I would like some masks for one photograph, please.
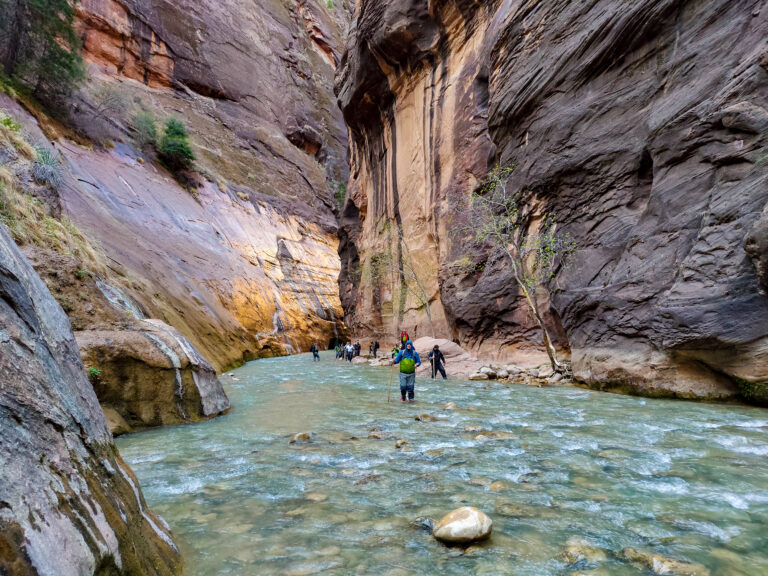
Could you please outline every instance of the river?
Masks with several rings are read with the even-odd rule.
[[[149,505],[169,522],[184,554],[187,576],[348,574],[421,575],[509,574],[539,576],[575,573],[615,576],[649,574],[622,558],[621,550],[630,547],[704,565],[713,575],[768,575],[768,411],[762,409],[637,398],[570,388],[538,388],[482,382],[417,380],[417,404],[401,404],[395,378],[391,405],[386,403],[389,369],[336,363],[326,352],[318,364],[308,355],[255,361],[222,378],[234,408],[230,414],[205,423],[153,430],[117,439],[120,452],[139,477]],[[466,503],[478,507],[494,518],[493,538],[468,552],[444,547],[412,522],[419,517],[437,518]],[[605,558],[568,565],[562,556],[567,541],[575,535],[606,551]],[[479,438],[465,426],[510,433],[499,439]],[[289,444],[289,435],[306,431],[315,434],[312,444]],[[381,427],[382,440],[368,439],[370,428]],[[437,417],[435,423],[414,420],[421,412]],[[396,438],[409,441],[405,449],[395,449]],[[447,402],[456,402],[457,410],[444,410]]]

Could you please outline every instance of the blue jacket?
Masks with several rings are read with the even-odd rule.
[[[415,360],[417,366],[421,364],[420,358],[413,345],[413,342],[409,340],[406,343],[406,347],[401,350],[397,355],[394,360],[394,364],[398,363],[404,358],[410,358]],[[410,351],[406,348],[409,343],[412,346]]]

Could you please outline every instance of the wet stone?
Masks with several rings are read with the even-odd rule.
[[[681,560],[669,558],[649,551],[639,550],[632,548],[626,548],[622,550],[621,554],[624,559],[637,565],[649,569],[655,574],[660,576],[664,575],[685,576],[710,576],[709,570],[702,565]]]
[[[433,534],[436,539],[448,544],[467,544],[485,539],[491,535],[493,524],[492,520],[485,513],[474,507],[466,506],[451,512],[443,517],[435,524]]]
[[[303,432],[301,433],[297,433],[292,436],[289,441],[290,444],[302,444],[311,443],[313,439],[313,433]]]
[[[415,418],[416,421],[427,422],[433,422],[437,421],[437,418],[429,414],[424,413],[424,414],[417,415]]]

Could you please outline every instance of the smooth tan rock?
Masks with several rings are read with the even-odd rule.
[[[423,422],[434,422],[438,419],[437,418],[429,414],[423,413],[425,414],[416,415],[415,420]]]
[[[301,433],[297,433],[292,436],[289,441],[290,444],[294,444],[311,443],[313,437],[312,433],[303,432]]]
[[[408,445],[410,443],[406,440],[404,440],[400,439],[402,440],[397,440],[395,444],[396,449],[401,449]]]
[[[475,477],[470,479],[468,483],[471,485],[480,486],[488,486],[492,482],[490,478],[484,477]]]
[[[622,557],[628,561],[651,570],[655,574],[662,576],[666,575],[675,576],[710,576],[709,570],[702,565],[670,558],[648,551],[631,548],[624,548],[621,553]]]
[[[371,439],[376,440],[380,440],[384,438],[384,434],[381,432],[371,432],[368,434],[368,438]]]
[[[458,406],[454,403],[456,402],[450,402],[444,406],[444,410],[455,410],[457,407]]]
[[[607,553],[602,549],[593,545],[583,538],[574,536],[569,538],[566,545],[566,549],[561,556],[569,565],[584,560],[590,563],[597,563],[607,560]]]
[[[327,499],[327,495],[326,494],[318,493],[309,493],[305,495],[306,499],[317,503],[325,501]]]
[[[504,482],[500,481],[497,481],[493,482],[487,487],[489,491],[496,492],[501,492],[506,490],[507,486]]]
[[[466,506],[451,512],[442,518],[435,524],[433,534],[436,539],[449,544],[466,544],[486,539],[491,535],[493,524],[491,518],[477,508]]]
[[[489,376],[486,374],[479,372],[475,372],[477,373],[470,374],[468,378],[471,381],[480,381],[489,380]]]
[[[133,431],[130,426],[117,411],[110,407],[102,406],[103,411],[106,419],[107,425],[113,436],[117,436],[129,433]]]

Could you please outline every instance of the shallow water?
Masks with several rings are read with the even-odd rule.
[[[417,379],[417,404],[401,404],[395,379],[391,404],[385,403],[389,369],[336,364],[330,353],[314,364],[309,355],[254,362],[222,378],[235,409],[228,415],[206,423],[154,430],[118,439],[119,450],[139,477],[150,506],[170,523],[185,557],[187,576],[237,575],[381,574],[509,574],[538,576],[586,572],[615,576],[647,573],[620,558],[622,548],[631,547],[702,564],[714,575],[768,575],[768,410],[644,399],[566,388],[533,388],[495,383]],[[437,518],[464,503],[480,507],[494,519],[494,534],[487,543],[466,553],[437,544],[429,534],[410,525],[418,517]],[[576,535],[607,551],[607,559],[590,565],[585,559],[569,567],[561,556],[568,539]],[[466,425],[513,433],[511,438],[483,441],[464,431]],[[290,434],[313,431],[313,444],[288,445]],[[368,440],[369,428],[381,426],[385,440]],[[439,418],[437,422],[419,422],[413,418],[424,411]],[[501,481],[506,487],[498,493],[487,488],[491,481]],[[395,450],[395,439],[408,440],[407,450]],[[459,406],[454,412],[442,409],[451,400]]]

